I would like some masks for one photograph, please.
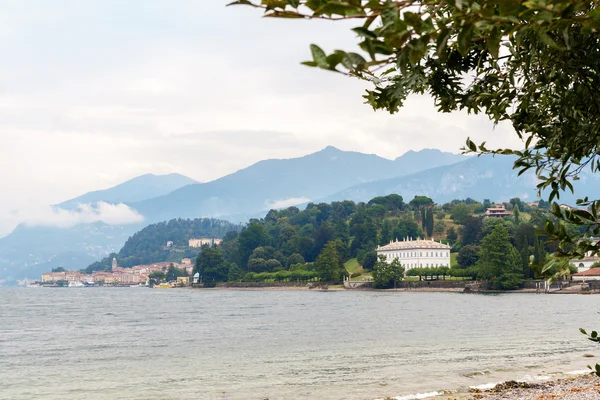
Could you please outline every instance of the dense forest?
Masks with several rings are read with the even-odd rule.
[[[377,258],[375,250],[378,245],[384,245],[395,239],[429,237],[441,239],[452,246],[456,259],[452,272],[416,269],[408,275],[451,275],[490,281],[492,287],[504,289],[516,288],[526,279],[551,275],[564,271],[564,265],[555,265],[552,269],[544,270],[548,252],[553,251],[552,244],[545,244],[544,239],[537,236],[536,226],[541,226],[548,217],[546,202],[529,205],[516,198],[503,204],[513,215],[503,218],[484,218],[483,214],[492,204],[488,199],[481,202],[471,199],[457,200],[438,206],[429,197],[417,196],[406,204],[401,196],[393,194],[375,198],[367,203],[341,202],[310,204],[302,211],[295,207],[269,211],[263,219],[253,220],[240,232],[227,233],[220,248],[203,249],[197,260],[195,271],[199,272],[205,286],[227,281],[302,280],[317,279],[328,282],[339,282],[350,272],[343,266],[348,260],[355,259],[362,269],[373,272],[376,281],[376,286],[386,287],[399,278],[399,266],[389,266]]]
[[[223,238],[227,232],[236,232],[242,230],[242,225],[216,219],[206,218],[199,219],[174,219],[169,221],[149,225],[129,238],[118,253],[113,253],[101,260],[92,264],[85,269],[89,273],[98,270],[112,270],[112,259],[116,258],[119,266],[128,268],[136,265],[167,261],[179,261],[183,258],[189,257],[194,258],[198,255],[200,249],[187,247],[190,238],[210,237],[215,238]],[[173,242],[173,246],[167,247],[169,241]]]

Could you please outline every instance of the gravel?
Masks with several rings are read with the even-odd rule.
[[[531,383],[511,381],[504,382],[489,390],[471,390],[471,392],[460,399],[479,400],[585,400],[600,400],[600,378],[591,374],[587,374],[579,377],[562,379],[540,383]]]

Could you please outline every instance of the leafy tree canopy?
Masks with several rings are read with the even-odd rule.
[[[276,1],[240,0],[230,3],[262,8],[268,17],[356,21],[353,31],[358,35],[357,49],[335,50],[329,54],[316,45],[310,45],[312,59],[306,65],[349,75],[370,81],[373,87],[363,97],[374,108],[396,113],[411,93],[430,94],[440,112],[464,110],[470,113],[484,113],[495,123],[507,120],[524,142],[523,149],[488,149],[484,143],[477,145],[467,138],[466,149],[473,152],[517,155],[514,166],[522,173],[532,168],[540,178],[539,191],[549,190],[549,201],[559,198],[562,190],[573,190],[572,181],[577,179],[584,168],[599,172],[598,145],[600,141],[600,9],[596,0],[458,0],[454,1],[440,0],[281,0]],[[549,223],[544,227],[548,234],[560,241],[559,253],[567,257],[587,251],[598,252],[598,243],[584,238],[600,234],[599,216],[600,200],[584,198],[577,202],[588,210],[561,209],[555,201],[551,210],[560,221],[569,221],[585,228],[572,236],[558,224]]]

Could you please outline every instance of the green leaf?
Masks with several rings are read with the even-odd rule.
[[[460,53],[463,57],[467,56],[472,37],[473,37],[474,25],[468,22],[462,29],[458,35],[458,49]]]
[[[477,151],[477,147],[476,144],[469,139],[467,139],[466,145],[471,151],[475,152]]]
[[[329,68],[333,70],[338,64],[342,62],[342,61],[346,56],[345,52],[339,51],[335,51],[335,52],[326,57],[327,62],[329,66]]]
[[[488,50],[492,56],[497,60],[499,56],[499,51],[502,34],[498,28],[494,27],[487,37],[486,43]]]
[[[513,17],[513,18],[517,16],[520,8],[521,7],[519,3],[520,2],[508,1],[501,1],[498,8],[499,12],[499,15],[505,17]]]
[[[326,56],[325,52],[318,46],[314,44],[311,44],[310,47],[314,62],[316,63],[318,67],[327,69],[329,66]]]
[[[291,11],[286,11],[274,10],[264,15],[265,18],[282,18],[297,19],[302,18],[304,17],[295,12]]]
[[[441,58],[443,57],[446,50],[448,41],[451,35],[451,31],[447,29],[443,29],[439,34],[437,39],[436,48],[436,52],[438,57]]]
[[[543,29],[539,28],[535,30],[537,35],[541,42],[546,45],[552,48],[561,50],[563,48],[557,44]]]
[[[356,53],[349,52],[351,53],[346,53],[346,55],[341,61],[343,66],[350,70],[363,70],[367,62],[362,56]]]
[[[246,0],[238,0],[227,4],[226,6],[241,5],[252,5],[252,3],[250,1]]]
[[[277,9],[284,10],[287,4],[287,1],[283,0],[262,0],[260,5],[265,5],[266,7],[265,9],[268,11]]]
[[[364,37],[368,37],[373,39],[377,39],[377,35],[370,30],[366,28],[362,27],[358,27],[351,29],[360,36]]]

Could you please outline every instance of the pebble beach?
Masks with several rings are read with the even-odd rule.
[[[600,399],[600,377],[590,374],[586,374],[577,377],[558,379],[540,383],[531,383],[511,381],[503,382],[488,390],[482,390],[472,389],[471,392],[462,396],[450,398],[453,400],[556,400],[596,400]]]

